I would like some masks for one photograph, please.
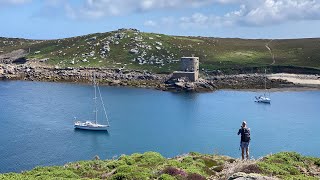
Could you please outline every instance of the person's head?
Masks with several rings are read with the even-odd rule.
[[[243,121],[242,123],[242,127],[246,127],[247,124],[246,121]]]

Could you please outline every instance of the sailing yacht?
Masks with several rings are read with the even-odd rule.
[[[265,90],[264,94],[259,96],[255,96],[255,100],[256,98],[255,102],[262,103],[266,103],[270,104],[271,102],[271,101],[270,97],[267,97],[266,94],[267,90],[266,85],[266,68],[265,70],[265,77],[264,81],[265,85]]]
[[[93,75],[93,81],[94,91],[95,97],[93,98],[94,100],[95,107],[94,111],[95,115],[95,121],[87,121],[81,122],[83,121],[77,121],[75,117],[75,119],[74,128],[77,129],[89,130],[100,131],[105,131],[108,129],[109,125],[109,123],[103,100],[101,94],[100,89],[97,83],[96,82],[95,75]],[[100,98],[100,100],[104,111],[105,119],[106,117],[107,124],[99,124],[98,121],[98,116],[97,99],[97,90]]]

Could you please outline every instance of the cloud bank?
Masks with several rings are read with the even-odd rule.
[[[81,0],[77,1],[69,0],[44,0],[40,2],[43,7],[41,11],[47,13],[51,11],[60,13],[59,8],[63,11],[65,16],[77,20],[89,20],[94,19],[98,20],[107,17],[124,16],[144,12],[150,12],[155,11],[160,12],[175,11],[178,9],[192,9],[193,14],[182,17],[164,17],[157,19],[145,19],[144,26],[155,28],[170,24],[187,28],[192,27],[206,28],[210,27],[229,26],[266,26],[284,23],[290,21],[316,20],[320,20],[320,0]],[[239,7],[235,10],[221,14],[216,14],[206,11],[206,14],[200,10],[203,7],[212,7],[218,4],[221,7],[228,6]],[[0,0],[0,5],[6,6],[19,5],[35,2],[34,0]]]
[[[181,17],[174,20],[176,25],[177,24],[183,27],[205,27],[228,26],[236,25],[245,26],[265,26],[284,23],[290,21],[313,20],[320,20],[320,0],[257,0],[253,1],[245,0],[243,1],[221,0],[220,3],[239,3],[239,8],[235,11],[229,12],[223,15],[207,14],[200,13],[195,13],[187,17]],[[163,23],[162,20],[153,20],[153,25],[156,24],[162,27]]]

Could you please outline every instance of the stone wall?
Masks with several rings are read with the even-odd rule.
[[[193,82],[198,81],[198,74],[195,72],[189,72],[179,71],[175,71],[172,76],[172,78],[176,79],[185,77],[189,79],[189,80]]]

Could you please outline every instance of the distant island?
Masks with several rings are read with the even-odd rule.
[[[135,29],[121,29],[114,31],[54,40],[34,40],[15,38],[0,38],[0,79],[7,80],[25,80],[87,83],[91,81],[93,71],[97,72],[97,78],[101,84],[116,86],[122,86],[141,87],[172,91],[190,91],[195,92],[212,91],[218,89],[264,89],[263,83],[264,71],[267,70],[268,74],[267,88],[305,87],[320,88],[320,53],[319,39],[291,39],[283,40],[222,38],[206,37],[174,36],[141,32]],[[199,57],[199,69],[200,77],[197,82],[191,82],[187,79],[172,78],[172,72],[180,70],[181,57]]]
[[[108,160],[100,160],[97,155],[92,161],[83,161],[68,163],[63,166],[37,167],[30,171],[26,171],[21,173],[12,173],[0,174],[0,179],[26,179],[30,180],[37,179],[124,179],[134,179],[145,180],[149,179],[170,180],[194,180],[217,179],[240,180],[244,179],[253,180],[299,179],[300,180],[316,180],[320,178],[320,158],[310,157],[303,156],[294,152],[282,152],[264,157],[257,160],[243,161],[229,157],[220,155],[203,154],[197,153],[191,153],[172,158],[167,159],[155,152],[147,152],[143,154],[121,155],[118,159]]]

